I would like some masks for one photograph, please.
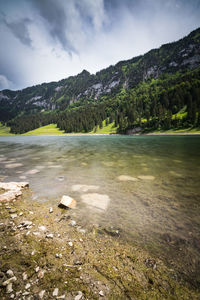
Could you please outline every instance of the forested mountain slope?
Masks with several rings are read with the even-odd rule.
[[[146,130],[181,128],[192,126],[196,127],[200,125],[200,28],[191,33],[186,37],[176,42],[163,45],[158,49],[154,49],[145,54],[126,61],[122,61],[93,75],[86,71],[58,82],[45,83],[18,91],[4,90],[0,92],[0,121],[6,123],[10,126],[13,133],[22,133],[55,122],[59,128],[68,132],[89,132],[98,125],[102,126],[103,119],[108,123],[114,121],[119,131],[124,133],[136,127],[140,127]]]

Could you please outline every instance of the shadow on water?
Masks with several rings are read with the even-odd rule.
[[[161,257],[168,263],[194,284],[200,282],[200,187],[199,183],[200,173],[200,136],[138,136],[134,137],[120,136],[83,136],[73,137],[16,137],[0,138],[0,178],[5,181],[18,180],[26,180],[30,182],[30,186],[33,191],[33,197],[29,200],[48,201],[52,204],[57,204],[63,193],[74,197],[78,203],[76,213],[78,219],[86,226],[91,223],[106,227],[120,228],[121,238],[140,245],[152,253]],[[73,188],[78,185],[83,186],[97,186],[93,189],[86,187]]]

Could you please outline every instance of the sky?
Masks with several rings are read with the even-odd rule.
[[[121,60],[125,60],[145,53],[153,48],[157,48],[166,43],[175,41],[185,36],[200,26],[200,0],[73,0],[0,0],[0,90],[7,89],[20,89],[45,82],[57,81],[79,73],[84,69],[91,73],[95,73],[100,70],[116,63]]]

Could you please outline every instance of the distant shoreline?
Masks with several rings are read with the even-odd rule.
[[[50,134],[44,135],[46,134],[36,135],[0,135],[0,137],[40,137],[51,137],[60,136],[65,137],[84,136],[143,136],[147,135],[158,136],[163,136],[168,135],[166,136],[177,135],[200,135],[200,132],[161,132],[155,133],[157,132],[153,132],[149,133],[145,133],[127,134],[114,134],[104,133],[100,134],[84,133],[79,133],[61,134]]]

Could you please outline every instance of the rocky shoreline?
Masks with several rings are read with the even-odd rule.
[[[17,196],[17,200],[0,202],[0,299],[16,299],[20,300],[43,299],[65,299],[69,300],[100,299],[200,299],[200,293],[190,287],[178,277],[175,271],[166,267],[163,262],[152,257],[145,251],[132,244],[126,243],[120,239],[117,230],[97,227],[92,225],[85,229],[76,220],[72,209],[66,210],[55,206],[50,208],[48,203],[40,203],[27,201],[26,189],[23,196]]]

